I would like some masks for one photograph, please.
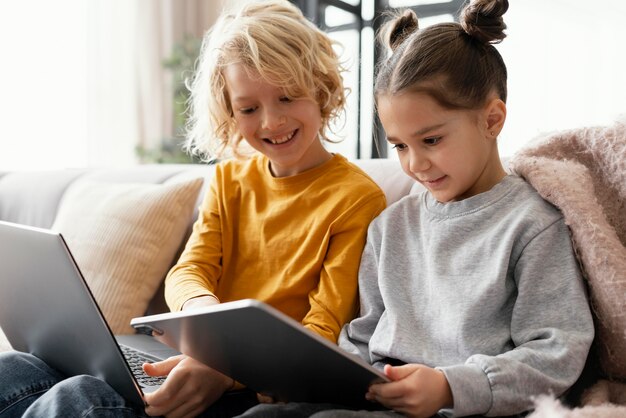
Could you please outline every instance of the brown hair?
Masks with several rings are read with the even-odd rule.
[[[460,15],[460,23],[441,23],[419,30],[417,17],[413,11],[409,10],[384,25],[379,35],[381,39],[392,51],[391,56],[378,67],[375,89],[376,96],[384,94],[396,94],[406,91],[419,91],[428,94],[442,106],[451,109],[474,109],[483,105],[492,91],[496,92],[500,99],[506,102],[507,90],[506,84],[507,76],[506,67],[500,54],[493,45],[506,37],[504,23],[502,17],[508,8],[508,0],[475,0],[465,6]]]

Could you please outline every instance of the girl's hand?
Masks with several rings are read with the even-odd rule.
[[[384,369],[384,374],[390,378],[393,382],[372,385],[366,395],[367,400],[376,401],[387,407],[410,417],[430,417],[434,415],[441,409],[447,407],[452,407],[453,403],[452,394],[447,380],[443,372],[432,368],[417,364],[408,364],[403,366],[393,367],[387,364]]]
[[[144,363],[143,368],[146,373],[151,376],[168,376],[160,388],[154,392],[145,394],[144,400],[147,404],[145,411],[148,416],[166,416],[167,418],[194,417],[198,415],[220,398],[225,391],[232,387],[234,383],[232,379],[189,357],[183,355],[179,355],[152,364]]]

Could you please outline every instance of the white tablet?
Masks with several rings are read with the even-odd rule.
[[[277,401],[335,403],[357,407],[372,405],[364,399],[368,386],[375,382],[388,381],[384,374],[361,359],[344,351],[322,337],[304,328],[301,324],[265,303],[250,298],[191,311],[175,312],[135,318],[131,321],[131,325],[142,332],[152,332],[156,339],[183,353],[204,363],[258,392],[273,396]]]

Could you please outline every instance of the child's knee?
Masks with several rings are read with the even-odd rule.
[[[68,400],[79,398],[85,399],[94,398],[100,398],[105,397],[108,393],[113,392],[113,389],[104,381],[95,377],[87,375],[76,375],[66,379],[57,384],[51,391],[55,391],[55,396],[59,398],[64,398]]]
[[[14,351],[0,353],[0,373],[2,381],[11,382],[15,383],[23,380],[36,381],[55,381],[60,380],[64,377],[60,373],[50,367],[42,360],[32,354]]]
[[[135,417],[136,413],[117,392],[102,380],[92,376],[84,375],[76,375],[68,378],[56,384],[34,404],[27,411],[34,416],[43,416],[48,415],[52,416],[113,417]]]
[[[22,367],[33,366],[37,363],[42,361],[36,357],[31,354],[21,352],[17,351],[9,351],[5,352],[0,352],[0,367],[3,371],[5,369],[9,370]]]
[[[5,416],[21,416],[28,407],[38,399],[59,381],[62,376],[49,367],[41,360],[30,354],[14,351],[0,353],[0,415]]]

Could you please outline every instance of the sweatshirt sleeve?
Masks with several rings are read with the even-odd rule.
[[[371,364],[373,360],[369,353],[369,342],[384,310],[384,305],[378,284],[378,263],[379,253],[374,243],[381,241],[373,238],[376,220],[369,228],[367,241],[361,259],[358,277],[360,312],[358,316],[343,327],[339,339],[339,346],[346,351],[356,355]]]
[[[194,224],[192,233],[176,265],[171,268],[165,280],[165,300],[172,311],[180,311],[184,303],[191,298],[208,295],[215,296],[214,292],[218,281],[221,275],[222,237],[218,191],[218,187],[220,175],[218,165],[215,175],[200,207],[198,218]]]
[[[518,295],[514,306],[510,329],[513,349],[498,355],[477,354],[470,357],[465,364],[441,367],[447,378],[453,394],[455,416],[479,414],[491,416],[512,415],[532,408],[534,395],[544,393],[559,396],[575,383],[583,369],[594,334],[594,327],[583,281],[571,244],[567,227],[561,219],[539,233],[526,245],[517,261],[513,266]]]

